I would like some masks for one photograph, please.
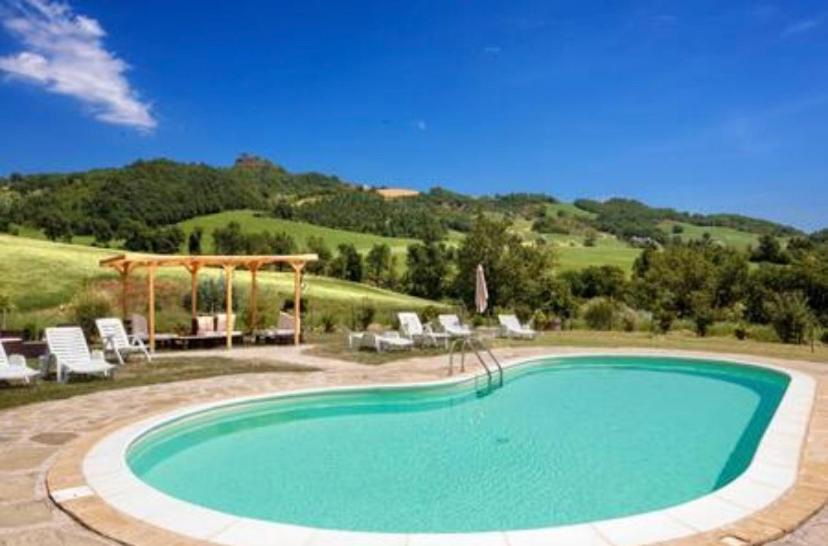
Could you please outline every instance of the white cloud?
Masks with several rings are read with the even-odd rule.
[[[798,35],[809,31],[819,26],[822,22],[818,19],[803,19],[805,20],[798,21],[790,25],[783,30],[781,34],[782,37],[788,37]]]
[[[6,7],[0,9],[3,27],[20,41],[24,51],[0,57],[0,72],[4,72],[10,77],[41,86],[48,91],[76,98],[90,108],[95,118],[108,123],[130,126],[143,130],[152,130],[157,124],[148,103],[142,101],[125,76],[129,66],[113,53],[105,49],[103,42],[106,32],[95,19],[74,12],[68,4],[47,0],[9,0]]]

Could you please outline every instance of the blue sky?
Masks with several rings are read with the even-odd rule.
[[[242,151],[265,156],[295,171],[315,170],[366,183],[426,188],[438,184],[471,194],[539,190],[561,198],[625,196],[691,211],[731,211],[762,216],[808,229],[828,226],[828,6],[823,2],[584,2],[516,1],[418,2],[291,2],[99,1],[0,0],[0,174],[81,169],[125,164],[139,158],[162,157],[227,166]]]

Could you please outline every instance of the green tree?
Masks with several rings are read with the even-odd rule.
[[[212,235],[216,254],[225,255],[237,255],[245,253],[248,245],[247,240],[238,222],[233,221],[229,223],[224,227],[214,229]]]
[[[191,255],[200,255],[202,252],[202,248],[203,228],[199,226],[195,226],[188,236],[188,253]]]
[[[567,271],[561,276],[570,284],[572,292],[576,297],[588,299],[604,296],[616,299],[623,299],[628,289],[628,283],[624,270],[616,266],[606,265],[604,266],[589,266],[579,271]]]
[[[56,213],[47,216],[42,220],[40,225],[48,239],[52,241],[61,240],[71,242],[73,235],[73,231],[71,222],[61,215],[58,211],[53,211]]]
[[[447,284],[449,267],[447,247],[442,243],[431,240],[426,242],[409,245],[407,251],[407,269],[405,282],[411,295],[432,299],[438,299],[444,297]]]
[[[366,281],[377,286],[388,288],[393,287],[395,283],[396,277],[394,269],[394,260],[389,245],[382,243],[378,243],[373,245],[365,259],[365,277]]]
[[[306,267],[307,273],[321,275],[327,272],[332,256],[331,250],[321,237],[312,235],[308,237],[306,245],[309,252],[317,254],[318,260],[314,262],[309,262]]]
[[[757,248],[751,253],[751,260],[757,262],[765,262],[781,264],[788,263],[788,257],[777,238],[769,234],[765,234],[760,237]]]
[[[90,220],[88,228],[94,237],[95,244],[103,246],[107,246],[114,237],[114,233],[109,223],[102,219],[96,218]]]
[[[331,261],[330,268],[330,274],[335,277],[355,282],[361,282],[363,278],[363,260],[353,244],[340,244],[338,247],[338,255]]]
[[[771,324],[779,337],[784,343],[803,343],[813,319],[806,298],[802,293],[797,291],[773,294],[766,304],[767,313],[770,318]]]

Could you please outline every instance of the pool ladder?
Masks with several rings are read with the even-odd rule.
[[[465,371],[465,359],[467,350],[475,355],[478,361],[485,371],[487,380],[487,386],[482,390],[478,390],[478,395],[485,395],[495,389],[503,386],[503,369],[499,361],[492,352],[479,338],[473,337],[463,337],[454,340],[451,345],[449,353],[449,375],[453,375],[454,365],[453,367],[455,353],[459,351],[461,360],[460,367],[461,371]],[[487,363],[484,355],[488,356],[491,362]]]

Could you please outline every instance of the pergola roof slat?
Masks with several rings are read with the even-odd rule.
[[[131,268],[137,267],[192,266],[258,266],[277,263],[300,264],[318,260],[318,255],[314,254],[286,255],[251,255],[247,256],[215,255],[182,256],[164,255],[137,255],[133,256],[122,254],[101,260],[99,264],[103,267],[112,267],[118,269],[127,266]]]

